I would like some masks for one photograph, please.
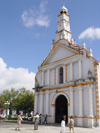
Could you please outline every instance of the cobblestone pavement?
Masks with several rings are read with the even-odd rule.
[[[14,133],[18,132],[23,133],[60,133],[61,128],[60,125],[61,124],[54,124],[40,125],[38,126],[38,130],[34,130],[34,124],[27,124],[23,123],[25,124],[22,123],[21,127],[21,131],[15,131],[15,129],[17,125],[17,123],[6,122],[2,122],[1,124],[0,122],[0,133]],[[87,128],[75,127],[75,133],[100,133],[100,128]],[[66,133],[69,133],[69,129],[70,128],[66,127]]]

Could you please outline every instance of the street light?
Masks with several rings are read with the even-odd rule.
[[[89,68],[88,73],[88,78],[91,78],[92,77],[92,73]]]
[[[5,103],[6,107],[6,119],[7,117],[7,108],[10,103],[8,101]]]

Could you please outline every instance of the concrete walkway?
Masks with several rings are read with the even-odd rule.
[[[26,123],[22,123],[21,127],[21,131],[15,131],[15,129],[17,125],[17,123],[6,122],[2,122],[1,124],[0,122],[0,133],[13,133],[17,132],[24,133],[60,133],[61,128],[60,125],[61,124],[51,124],[43,125],[39,125],[38,130],[34,130],[34,124],[30,123],[32,124],[26,124],[28,123],[24,124]],[[75,133],[100,133],[100,128],[87,128],[75,127]],[[69,133],[69,129],[70,128],[66,127],[66,133]]]

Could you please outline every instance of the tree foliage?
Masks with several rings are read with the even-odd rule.
[[[34,96],[33,92],[25,89],[26,88],[21,88],[19,91],[19,93],[15,101],[14,100],[15,105],[18,109],[22,110],[26,113],[27,112],[31,113],[29,112],[33,111],[34,103]]]
[[[27,90],[24,88],[18,89],[20,90],[16,90],[13,88],[10,89],[12,90],[8,90],[8,89],[3,91],[1,95],[0,96],[0,108],[5,107],[6,107],[5,104],[8,100],[10,103],[9,107],[10,109],[10,115],[12,111],[12,107],[15,107],[19,110],[23,110],[25,112],[29,112],[33,111],[34,103],[34,93],[32,91],[28,90]]]

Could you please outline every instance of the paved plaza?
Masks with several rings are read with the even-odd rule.
[[[0,124],[0,133],[14,133],[18,132],[23,133],[60,133],[60,128],[61,130],[60,124],[51,124],[43,125],[39,125],[38,130],[34,130],[34,124],[30,123],[31,124],[26,123],[28,124],[22,123],[21,127],[21,131],[15,131],[15,129],[17,125],[17,123],[15,122],[11,123],[13,122],[3,122],[1,123]],[[87,128],[75,127],[75,133],[100,133],[100,128]],[[69,129],[66,125],[66,133],[69,133]]]

